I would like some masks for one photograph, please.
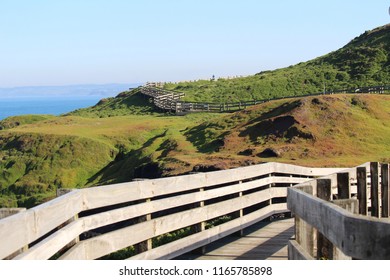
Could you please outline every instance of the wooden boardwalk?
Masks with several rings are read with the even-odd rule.
[[[206,251],[204,255],[191,253],[183,255],[175,259],[189,260],[248,260],[287,260],[288,258],[287,248],[288,240],[292,238],[294,234],[294,218],[289,218],[285,219],[274,220],[273,222],[263,221],[245,229],[242,237],[236,236],[229,236],[219,240],[207,246]]]

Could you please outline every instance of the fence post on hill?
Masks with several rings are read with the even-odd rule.
[[[379,195],[379,166],[378,162],[371,162],[370,164],[371,184],[371,216],[380,218],[380,207],[379,202],[380,204]]]
[[[359,214],[363,215],[367,215],[367,174],[366,167],[358,167],[357,170],[357,196],[359,203]]]
[[[329,260],[333,259],[333,244],[321,233],[317,231],[317,259],[329,259]],[[331,201],[332,199],[331,180],[329,179],[317,179],[317,197],[323,200],[327,201]]]
[[[387,218],[389,217],[389,209],[390,211],[389,202],[389,164],[381,164],[381,189],[382,209],[382,217]]]

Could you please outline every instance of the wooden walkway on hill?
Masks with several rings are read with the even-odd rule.
[[[265,221],[260,222],[248,228],[244,229],[243,236],[233,235],[227,237],[219,240],[207,246],[205,254],[186,254],[176,259],[207,260],[288,260],[288,254],[287,247],[288,241],[294,236],[294,219],[290,218],[275,220],[273,222]]]
[[[151,99],[154,105],[161,110],[168,112],[172,112],[179,115],[194,112],[232,112],[241,110],[254,105],[260,104],[274,100],[279,100],[287,98],[298,97],[317,96],[321,95],[344,94],[350,93],[351,94],[377,93],[378,94],[388,94],[390,89],[390,85],[382,85],[349,89],[335,90],[324,92],[284,97],[280,97],[269,99],[246,101],[217,103],[201,102],[196,102],[180,101],[185,95],[185,93],[176,91],[168,90],[162,88],[163,84],[161,83],[147,83],[146,85],[140,87],[140,92]]]

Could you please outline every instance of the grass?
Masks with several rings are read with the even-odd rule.
[[[76,116],[50,117],[28,124],[23,124],[0,132],[0,178],[1,206],[13,207],[18,206],[30,207],[54,197],[57,188],[77,188],[107,183],[127,181],[134,177],[138,167],[155,162],[162,168],[165,160],[172,165],[182,165],[181,161],[169,159],[169,153],[177,153],[192,154],[195,150],[192,144],[186,141],[181,132],[185,127],[217,117],[213,114],[197,114],[182,117],[162,116],[146,116],[134,115],[104,118],[88,118]]]
[[[390,25],[386,25],[366,32],[353,40],[341,49],[318,58],[292,66],[272,71],[264,71],[251,76],[229,79],[221,78],[214,80],[200,80],[192,82],[166,83],[164,88],[185,92],[185,101],[214,102],[224,103],[231,102],[269,99],[274,97],[298,96],[304,94],[318,93],[326,91],[384,84],[388,84],[390,77],[390,65],[389,61],[390,49]]]
[[[159,115],[133,115],[102,118],[90,118],[71,115],[59,117],[52,117],[0,131],[0,176],[1,206],[21,206],[30,207],[52,198],[58,188],[77,188],[129,181],[134,178],[152,178],[182,174],[193,171],[199,165],[227,168],[268,161],[275,161],[310,166],[354,166],[366,161],[382,161],[390,159],[388,144],[390,140],[390,130],[388,126],[390,115],[390,96],[378,95],[334,95],[280,100],[255,106],[242,111],[230,114],[210,114],[204,113],[181,116]],[[267,149],[275,151],[279,156],[264,157],[262,152]]]

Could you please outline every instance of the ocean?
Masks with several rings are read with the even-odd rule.
[[[78,109],[95,105],[100,99],[115,96],[119,93],[138,86],[143,83],[136,83],[116,84],[85,84],[77,85],[55,86],[30,86],[7,88],[0,88],[0,120],[12,116],[30,114],[45,114],[60,115]]]
[[[33,97],[0,97],[0,120],[4,119],[8,117],[13,116],[29,114],[47,114],[58,115],[62,114],[81,108],[83,108],[95,105],[103,96],[79,96],[81,97],[73,96],[69,97],[65,96],[35,96]]]

